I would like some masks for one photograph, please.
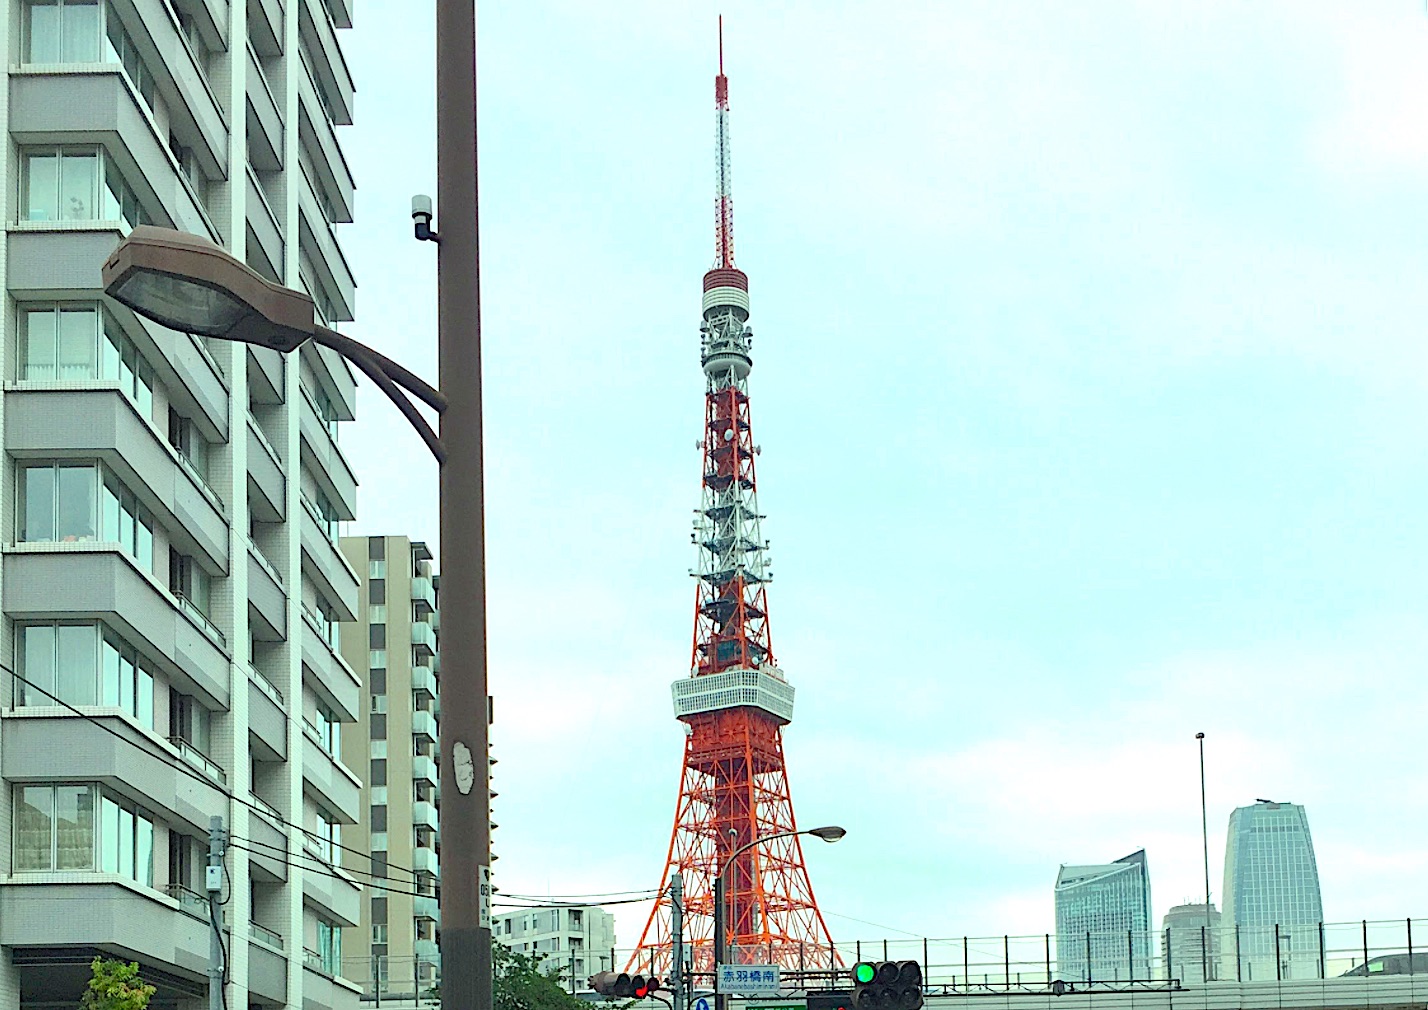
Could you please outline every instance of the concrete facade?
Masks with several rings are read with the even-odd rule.
[[[348,930],[344,944],[350,977],[361,980],[367,994],[384,1000],[427,990],[439,976],[439,955],[436,941],[439,826],[437,754],[440,708],[439,577],[432,572],[432,554],[425,544],[400,536],[342,538],[341,550],[349,566],[361,574],[358,623],[343,626],[341,645],[346,664],[362,673],[363,687],[358,723],[343,739],[343,760],[372,784],[357,823],[347,835],[354,847],[371,852],[373,872],[389,880],[391,891],[382,891],[375,880],[361,899],[359,928]]]
[[[623,969],[623,960],[617,963],[614,915],[596,906],[551,906],[506,912],[493,916],[493,939],[517,953],[541,955],[547,968],[560,970],[563,982],[569,989],[572,978],[575,990],[586,990],[588,977],[600,971]]]
[[[0,94],[0,130],[7,138],[0,273],[6,298],[0,317],[0,551],[0,1008],[77,1004],[94,955],[137,960],[163,1010],[204,1007],[209,942],[202,866],[210,816],[221,815],[230,833],[224,908],[230,1007],[356,1008],[360,989],[342,976],[342,929],[357,925],[365,861],[343,852],[341,830],[360,815],[362,780],[340,760],[340,724],[356,722],[362,682],[339,656],[335,622],[357,617],[358,579],[336,547],[336,522],[354,518],[356,482],[336,436],[355,408],[354,375],[336,355],[310,347],[291,355],[199,338],[151,324],[102,296],[100,267],[124,233],[144,222],[209,237],[274,281],[310,291],[326,324],[353,319],[355,285],[333,227],[352,218],[354,184],[334,128],[351,122],[353,85],[337,36],[351,21],[351,0],[7,0],[0,38],[7,78]]]

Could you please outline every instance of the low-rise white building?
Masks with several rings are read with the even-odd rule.
[[[616,943],[613,914],[595,906],[554,906],[527,908],[496,915],[493,919],[493,939],[517,953],[544,955],[546,967],[559,967],[566,985],[574,980],[576,990],[585,988],[588,975],[615,968],[613,960]]]

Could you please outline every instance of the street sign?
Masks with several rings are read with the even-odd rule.
[[[716,980],[716,992],[723,994],[734,994],[752,996],[777,996],[780,989],[779,966],[775,964],[752,965],[736,964],[720,964]]]
[[[794,999],[771,1001],[764,999],[756,999],[745,1002],[741,1005],[741,1010],[803,1010],[807,1005],[807,999]]]
[[[694,1001],[693,1010],[711,1010],[711,1006],[710,1002],[707,998],[701,997]]]
[[[478,865],[478,928],[490,930],[492,926],[492,895],[489,864]]]

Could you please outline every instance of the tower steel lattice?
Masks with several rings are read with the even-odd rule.
[[[792,720],[794,693],[774,659],[767,610],[768,561],[760,527],[748,383],[751,368],[748,279],[734,263],[728,84],[723,68],[722,23],[716,94],[717,142],[716,258],[703,280],[702,365],[707,381],[702,449],[702,495],[692,538],[698,550],[691,674],[673,683],[675,714],[687,727],[682,778],[659,900],[652,911],[630,964],[668,974],[672,941],[668,881],[675,870],[683,874],[686,933],[695,973],[713,971],[714,877],[734,852],[758,838],[796,829],[782,746],[782,728]],[[734,960],[813,969],[837,964],[831,937],[815,900],[797,836],[757,845],[728,865],[726,884],[726,929]]]

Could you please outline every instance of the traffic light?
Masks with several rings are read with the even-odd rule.
[[[660,988],[660,980],[654,976],[647,977],[639,974],[618,973],[605,971],[589,977],[588,982],[592,990],[601,995],[608,997],[643,999]]]
[[[853,1001],[854,1010],[919,1010],[924,1004],[922,971],[918,961],[860,962],[853,967],[852,976],[854,984]]]

